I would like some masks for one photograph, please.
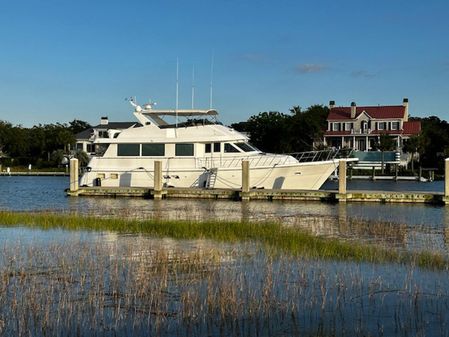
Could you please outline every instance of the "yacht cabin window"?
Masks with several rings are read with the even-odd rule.
[[[218,153],[216,152],[221,152],[221,143],[206,143],[205,146],[205,153],[211,153],[212,151],[212,144],[213,146],[213,152]]]
[[[109,144],[94,144],[94,151],[96,156],[103,156],[104,154],[107,150],[109,146]],[[89,146],[88,149],[89,151]]]
[[[194,148],[193,144],[189,143],[185,143],[187,144],[175,144],[175,156],[193,156],[194,154]]]
[[[211,148],[212,144],[210,143],[206,143],[205,146],[205,153],[211,153]]]
[[[117,147],[117,156],[140,156],[140,144],[118,144]]]
[[[146,144],[142,144],[142,156],[165,156],[165,144],[161,144],[150,143]]]
[[[227,153],[233,153],[240,152],[233,144],[229,143],[225,143],[224,146],[224,152]]]

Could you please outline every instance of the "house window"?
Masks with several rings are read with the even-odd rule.
[[[340,131],[340,124],[338,123],[333,123],[332,126],[332,130],[335,131]]]
[[[387,123],[383,122],[378,122],[378,130],[385,130],[385,126],[386,126],[385,124]]]
[[[353,124],[352,122],[350,123],[345,123],[345,130],[347,131],[351,131],[352,128],[353,130]]]
[[[185,143],[187,144],[175,144],[175,155],[178,156],[193,156],[194,154],[194,145],[190,143]]]
[[[399,122],[392,122],[391,125],[391,130],[398,130],[399,128]]]
[[[117,155],[120,156],[140,156],[140,144],[118,144],[117,149]]]
[[[95,148],[94,144],[87,144],[87,149],[86,147],[87,153],[91,153],[95,152],[94,148]]]
[[[154,144],[150,143],[152,144],[142,144],[142,156],[164,156],[165,154],[165,144]]]

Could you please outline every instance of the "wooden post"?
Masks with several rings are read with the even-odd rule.
[[[372,169],[372,180],[374,181],[376,179],[375,176],[375,166],[373,166]]]
[[[340,160],[339,163],[339,188],[338,193],[341,195],[345,195],[347,191],[346,184],[347,164],[345,160]]]
[[[71,159],[70,160],[70,192],[74,192],[78,191],[79,187],[79,164],[78,159],[74,158],[73,158]]]
[[[162,162],[160,161],[154,161],[154,199],[162,199]]]
[[[395,164],[395,181],[399,180],[398,179],[398,164]]]
[[[444,188],[444,200],[446,205],[449,204],[449,158],[445,159],[445,165]]]
[[[247,160],[243,160],[242,163],[242,200],[250,200],[249,193],[250,188],[249,185],[250,174],[249,169],[249,161]]]

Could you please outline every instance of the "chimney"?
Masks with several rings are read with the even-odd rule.
[[[404,98],[403,101],[403,105],[405,109],[404,114],[404,121],[407,122],[408,120],[408,98]]]
[[[351,102],[351,119],[355,119],[356,115],[356,104],[355,102]]]
[[[105,117],[101,117],[100,124],[101,125],[108,125],[108,118],[106,115]]]
[[[330,101],[329,102],[329,109],[331,109],[335,107],[335,102],[336,101],[332,100]]]

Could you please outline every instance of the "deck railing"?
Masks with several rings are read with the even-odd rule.
[[[324,161],[339,158],[346,158],[350,156],[350,152],[339,150],[329,149],[331,150],[313,151],[284,154],[270,154],[266,153],[254,155],[244,156],[221,157],[211,158],[197,158],[197,167],[212,168],[232,168],[241,166],[242,161],[245,160],[249,161],[250,167],[269,167],[277,165],[284,165],[289,163],[293,164],[297,161],[304,163],[305,162],[309,162]]]

